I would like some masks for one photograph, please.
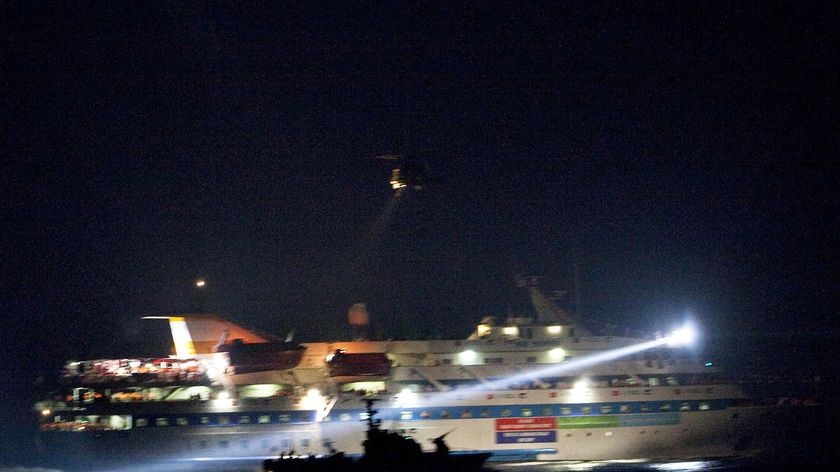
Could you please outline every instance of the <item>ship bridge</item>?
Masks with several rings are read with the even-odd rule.
[[[577,335],[574,325],[552,324],[537,324],[533,318],[517,317],[508,318],[504,324],[498,324],[495,317],[487,316],[477,326],[476,331],[469,336],[468,340],[505,341],[512,341],[523,339],[537,341],[560,341],[572,339]]]

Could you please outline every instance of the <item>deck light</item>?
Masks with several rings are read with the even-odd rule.
[[[550,360],[556,362],[562,361],[565,357],[565,350],[559,347],[549,350],[548,352]]]
[[[477,353],[470,349],[466,349],[468,350],[462,351],[459,355],[462,364],[467,364],[471,363],[475,361],[477,357]]]

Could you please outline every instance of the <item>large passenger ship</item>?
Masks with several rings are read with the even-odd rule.
[[[36,405],[44,451],[64,466],[114,463],[173,465],[201,461],[205,464],[256,461],[288,454],[317,455],[337,450],[360,455],[365,426],[365,399],[375,398],[383,426],[411,436],[431,450],[430,439],[445,434],[452,453],[490,451],[494,460],[581,460],[691,458],[748,454],[760,407],[752,405],[746,394],[712,365],[701,361],[685,343],[692,339],[687,327],[665,336],[638,337],[593,334],[545,297],[535,284],[525,284],[535,308],[534,317],[484,318],[468,338],[445,340],[358,340],[297,344],[290,339],[273,340],[214,315],[164,315],[172,332],[176,354],[159,358],[68,361],[61,378],[64,387]],[[364,326],[368,314],[359,305],[349,311],[351,325]]]

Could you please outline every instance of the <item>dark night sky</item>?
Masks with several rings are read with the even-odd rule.
[[[340,338],[348,305],[367,301],[377,329],[390,336],[465,336],[482,314],[507,314],[516,298],[512,282],[515,272],[546,276],[553,288],[570,288],[574,240],[578,247],[585,315],[600,322],[659,328],[691,312],[707,333],[741,347],[790,335],[837,334],[838,266],[836,155],[838,150],[838,6],[705,2],[528,4],[508,7],[451,2],[444,7],[345,8],[339,11],[289,5],[117,4],[4,4],[1,13],[2,155],[0,222],[2,314],[6,330],[2,400],[21,407],[6,413],[19,426],[30,421],[26,409],[39,392],[38,376],[52,380],[64,359],[122,355],[155,355],[167,348],[166,328],[138,317],[190,308],[192,281],[201,276],[209,280],[208,307],[246,325],[282,335],[293,328],[301,339]],[[399,202],[385,224],[376,224],[389,202],[389,164],[372,156],[395,152],[422,153],[436,182]]]

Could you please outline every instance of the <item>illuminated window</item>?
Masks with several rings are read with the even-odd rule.
[[[270,415],[260,415],[258,418],[258,423],[263,424],[270,423]]]
[[[710,405],[709,402],[701,402],[699,405],[699,410],[703,411],[708,410],[710,409]]]
[[[521,416],[525,416],[525,417],[534,415],[533,414],[533,412],[531,408],[522,408],[521,413],[522,411]]]
[[[612,413],[613,410],[611,405],[602,405],[600,408],[601,413],[604,414]]]
[[[287,414],[279,414],[278,417],[279,422],[283,423],[287,423],[291,421],[291,415]]]
[[[473,415],[471,410],[465,410],[467,409],[463,410],[461,414],[461,418],[472,418],[473,416]]]
[[[556,336],[560,334],[562,329],[561,326],[555,326],[548,326],[546,329],[547,333],[552,336]]]
[[[156,426],[164,427],[165,426],[169,426],[169,422],[167,418],[164,418],[160,417],[162,418],[156,418],[156,423],[155,421]]]
[[[502,329],[503,333],[505,336],[514,337],[519,335],[519,328],[515,326],[508,326],[510,327],[505,327]]]
[[[659,410],[660,411],[671,411],[672,407],[670,403],[664,403],[660,405]]]
[[[137,427],[146,427],[148,424],[148,420],[145,418],[139,418],[135,420],[135,422],[134,426]]]
[[[684,402],[680,404],[679,410],[682,411],[690,411],[691,409],[690,403]]]
[[[413,415],[411,411],[402,411],[400,415],[400,418],[403,420],[411,420]]]
[[[251,421],[251,417],[246,415],[244,416],[240,416],[239,421],[240,424],[249,424]]]
[[[206,425],[210,424],[210,417],[208,416],[201,416],[199,421],[201,425]]]
[[[469,350],[462,351],[459,355],[460,360],[462,364],[470,364],[476,360],[477,354],[475,351],[468,349]]]
[[[342,421],[349,421],[351,418],[351,414],[349,413],[342,413],[339,418],[341,422]]]
[[[561,407],[560,411],[561,413],[561,415],[571,415],[572,413],[572,408],[570,407]]]
[[[176,424],[179,426],[186,426],[188,425],[188,421],[187,418],[182,417],[178,417],[177,419],[176,417]]]
[[[503,409],[501,412],[501,416],[504,417],[508,417],[512,416],[512,410],[510,409]]]
[[[628,405],[621,405],[619,409],[620,413],[628,413],[631,411],[631,407]]]
[[[441,418],[446,419],[450,418],[451,414],[449,410],[442,410],[440,414]]]
[[[581,412],[583,415],[587,415],[591,414],[592,408],[589,406],[583,406],[585,407],[581,407]]]
[[[425,410],[421,412],[420,416],[422,419],[426,419],[431,417],[431,415],[429,411],[427,411]]]
[[[640,407],[640,411],[643,412],[652,412],[653,410],[651,405],[647,404],[642,404]]]

